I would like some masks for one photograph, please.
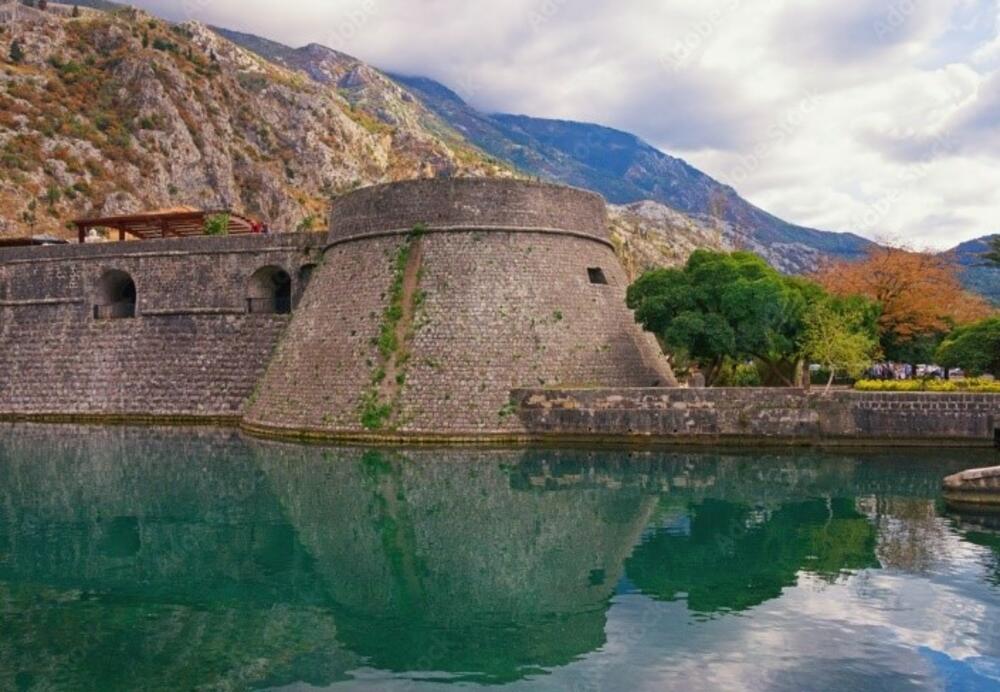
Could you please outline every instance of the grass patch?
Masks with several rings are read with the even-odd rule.
[[[377,385],[371,388],[363,397],[360,412],[360,420],[364,429],[371,431],[379,430],[383,428],[388,421],[392,414],[393,408],[392,403],[384,403],[379,401],[378,394]]]

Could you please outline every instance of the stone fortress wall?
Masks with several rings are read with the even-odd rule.
[[[511,396],[518,404],[519,415],[530,436],[537,439],[572,438],[583,440],[615,440],[635,442],[669,440],[673,442],[718,444],[735,443],[850,444],[991,446],[994,442],[1000,448],[1000,395],[976,393],[885,393],[836,390],[825,396],[821,390],[759,388],[661,389],[595,389],[579,390],[539,389],[516,390]]]
[[[623,303],[627,280],[609,241],[603,199],[584,191],[538,183],[459,179],[415,181],[361,189],[334,202],[330,232],[0,249],[0,419],[197,420],[237,423],[257,434],[335,439],[434,441],[564,439],[643,441],[934,441],[989,444],[1000,421],[1000,396],[863,394],[843,391],[829,398],[793,390],[680,390],[653,337],[642,332]],[[268,276],[286,273],[289,315],[253,307],[268,302]],[[125,277],[134,285],[133,304],[121,299]],[[131,319],[113,319],[124,306]]]
[[[267,236],[207,237],[135,242],[0,249],[0,414],[9,417],[188,417],[237,419],[289,319],[288,315],[246,313],[254,273],[265,267],[283,268],[291,277],[293,295],[301,292],[310,268],[318,261],[322,236],[316,233]],[[95,319],[95,307],[107,303],[108,280],[127,276],[135,283],[134,319]]]
[[[550,386],[662,386],[675,384],[668,365],[651,336],[642,332],[623,302],[628,280],[609,241],[603,200],[593,193],[545,184],[477,179],[417,181],[373,187],[347,195],[333,204],[326,257],[275,356],[243,423],[253,431],[340,435],[477,437],[492,434],[518,434],[524,430],[510,406],[510,389],[527,384]]]

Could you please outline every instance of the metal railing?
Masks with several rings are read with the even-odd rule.
[[[281,296],[277,297],[257,298],[247,298],[247,312],[250,314],[287,314],[291,312],[291,300],[290,296]]]
[[[133,301],[121,301],[104,305],[95,305],[93,310],[95,319],[122,319],[135,317],[136,313],[136,303]]]

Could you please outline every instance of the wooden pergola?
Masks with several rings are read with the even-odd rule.
[[[197,236],[204,235],[205,222],[207,218],[221,214],[228,215],[228,234],[233,235],[260,233],[265,227],[259,222],[228,210],[200,210],[192,208],[178,208],[99,218],[79,219],[72,222],[77,227],[79,243],[84,243],[88,230],[99,228],[118,230],[118,241],[124,241],[127,234],[143,240],[158,238]]]

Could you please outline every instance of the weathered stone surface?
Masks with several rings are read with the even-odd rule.
[[[415,180],[366,188],[335,200],[331,213],[329,238],[331,242],[378,232],[408,230],[418,223],[431,227],[499,230],[503,229],[526,230],[537,229],[558,230],[589,235],[608,242],[609,234],[604,200],[597,194],[563,186],[521,181],[500,181],[488,179],[455,178],[439,180]]]
[[[398,350],[405,355],[405,381],[398,386],[383,432],[416,435],[521,434],[524,430],[508,404],[511,388],[528,385],[599,386],[673,385],[673,375],[651,336],[641,331],[623,302],[627,279],[605,236],[604,203],[592,193],[540,184],[458,179],[397,184],[356,192],[335,202],[326,256],[271,365],[245,421],[255,429],[333,434],[362,430],[360,409],[385,359],[377,344],[388,306],[397,257],[405,244],[415,241],[405,233],[420,223],[430,230],[420,236],[419,299],[412,331]],[[587,269],[601,269],[607,283],[592,283]]]
[[[449,180],[406,183],[359,191],[335,203],[330,233],[182,239],[0,250],[0,416],[241,417],[250,430],[336,437],[364,434],[451,438],[576,436],[708,440],[948,442],[988,445],[1000,423],[1000,395],[836,392],[828,397],[793,389],[676,389],[672,373],[652,337],[640,331],[623,302],[627,279],[606,237],[603,201],[591,193],[548,185],[505,181]],[[263,266],[283,269],[292,277],[294,316],[247,314],[250,277]],[[133,277],[138,295],[135,319],[94,320],[100,280],[111,269]],[[397,325],[397,343],[380,348],[394,295],[407,318]],[[361,413],[372,394],[384,410],[375,426],[365,426]],[[427,226],[424,234],[409,233],[418,223]]]
[[[568,434],[601,437],[634,436],[671,438],[746,439],[778,438],[802,442],[839,441],[895,441],[948,440],[989,444],[1000,421],[1000,395],[988,394],[835,392],[829,396],[803,390],[750,388],[716,389],[517,389],[511,398],[519,404],[519,415],[527,431],[536,435]]]
[[[966,470],[946,477],[943,482],[943,489],[946,500],[951,504],[960,505],[965,504],[994,506],[1000,509],[1000,466]]]
[[[162,416],[238,417],[289,318],[282,315],[246,315],[247,281],[261,266],[279,266],[291,274],[295,292],[301,288],[300,268],[315,263],[321,238],[318,234],[175,239],[139,242],[0,249],[0,415]],[[137,289],[136,319],[95,320],[93,313],[99,281],[108,270],[125,271],[133,278]]]

